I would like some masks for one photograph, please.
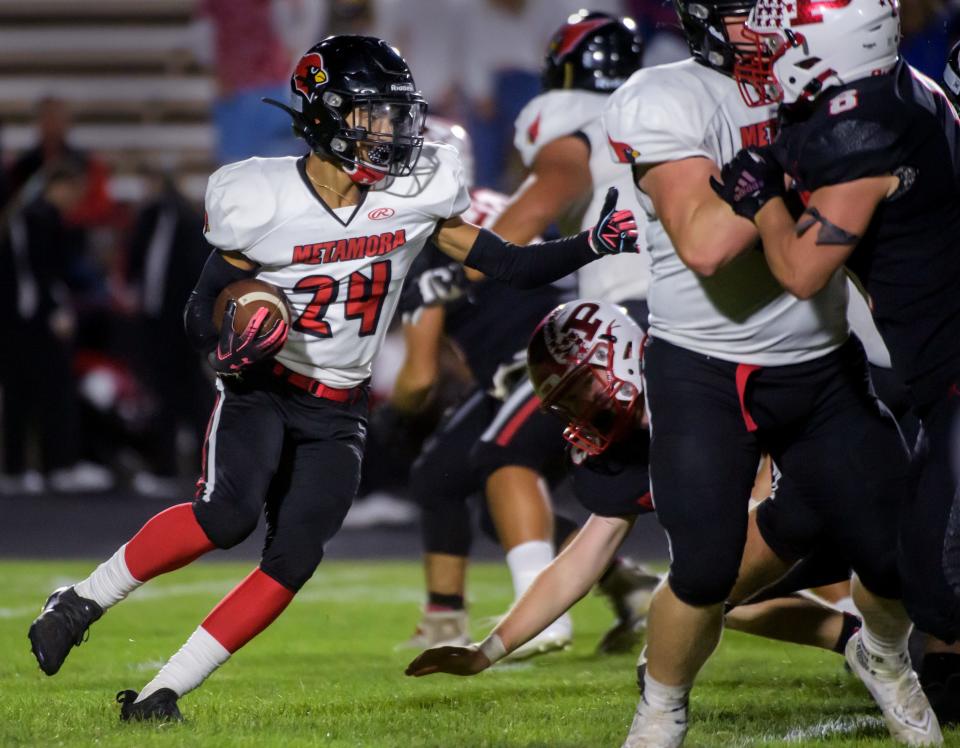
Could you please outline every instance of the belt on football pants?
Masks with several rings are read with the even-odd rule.
[[[330,387],[317,380],[298,373],[291,370],[279,363],[274,363],[273,374],[289,384],[308,393],[313,397],[340,402],[354,402],[359,399],[364,390],[364,384],[345,389]]]

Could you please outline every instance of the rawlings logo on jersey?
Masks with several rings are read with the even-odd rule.
[[[324,264],[357,260],[386,254],[394,251],[406,243],[405,229],[400,229],[392,232],[310,244],[298,245],[293,248],[292,264]]]
[[[293,78],[296,90],[305,97],[311,103],[316,93],[316,87],[321,86],[327,82],[328,76],[324,68],[323,59],[319,53],[307,53],[301,57],[297,65]]]
[[[775,119],[774,119],[741,127],[741,136],[742,148],[766,146],[771,144],[776,137],[777,123]]]

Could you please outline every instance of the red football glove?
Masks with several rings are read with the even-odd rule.
[[[234,321],[237,305],[235,300],[230,300],[227,305],[222,324],[218,346],[210,358],[213,368],[221,374],[234,375],[240,373],[243,369],[260,360],[276,353],[285,343],[289,330],[289,325],[280,319],[268,330],[261,330],[270,311],[265,307],[258,309],[251,318],[243,332],[238,335],[234,330]]]
[[[637,227],[634,215],[630,210],[616,210],[616,205],[618,198],[618,188],[610,187],[607,193],[601,212],[600,218],[596,225],[589,231],[588,240],[591,248],[596,255],[607,255],[638,252],[637,245]]]

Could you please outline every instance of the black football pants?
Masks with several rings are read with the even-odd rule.
[[[670,583],[675,594],[688,604],[701,606],[725,602],[736,580],[746,536],[748,501],[761,452],[768,450],[783,474],[775,496],[758,509],[758,522],[765,541],[786,561],[794,561],[825,545],[841,549],[868,589],[885,598],[901,596],[896,561],[898,514],[909,489],[908,453],[893,419],[870,392],[866,364],[860,343],[853,339],[841,348],[809,363],[761,368],[711,358],[658,340],[649,340],[643,363],[651,422],[650,470],[653,499],[659,519],[669,537],[671,550]]]
[[[295,592],[306,583],[322,559],[326,542],[337,533],[359,487],[361,461],[366,436],[367,392],[362,388],[351,403],[317,398],[278,379],[261,368],[240,380],[218,379],[218,393],[204,446],[204,469],[193,505],[197,520],[212,543],[226,549],[244,540],[256,528],[261,512],[266,515],[267,531],[260,568],[279,583]]]

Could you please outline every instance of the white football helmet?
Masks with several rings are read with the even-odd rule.
[[[747,21],[744,33],[757,44],[757,54],[746,56],[735,65],[734,75],[740,84],[745,101],[752,106],[781,102],[785,104],[813,100],[830,87],[848,84],[859,79],[889,72],[899,60],[900,25],[899,20],[899,0],[759,0]]]
[[[641,359],[644,334],[642,330],[626,313],[624,309],[608,302],[578,299],[556,307],[537,327],[528,346],[528,374],[543,407],[569,422],[563,436],[568,442],[588,455],[599,455],[613,442],[637,426],[637,409],[642,403]]]

